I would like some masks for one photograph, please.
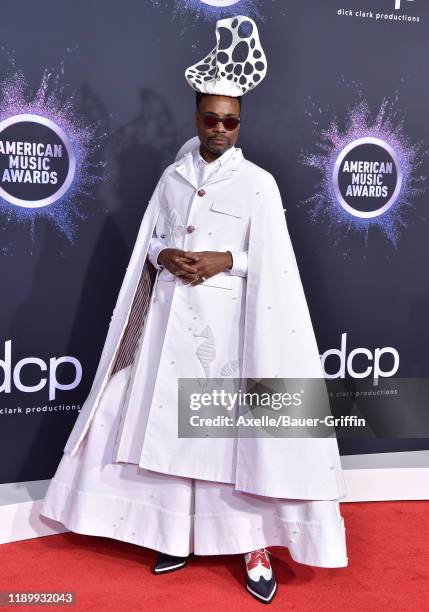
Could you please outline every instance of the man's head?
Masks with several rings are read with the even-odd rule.
[[[202,145],[214,158],[218,157],[237,143],[240,127],[239,123],[235,129],[228,130],[223,123],[219,121],[214,127],[207,127],[204,121],[205,115],[215,115],[221,119],[229,117],[240,118],[241,106],[241,97],[234,97],[219,95],[212,95],[196,92],[196,98],[197,110],[195,114],[195,123],[198,135]]]

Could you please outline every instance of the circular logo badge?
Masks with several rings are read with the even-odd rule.
[[[74,177],[76,164],[75,156],[69,140],[65,132],[52,121],[42,116],[31,114],[20,114],[8,118],[0,123],[0,197],[12,204],[28,208],[36,208],[46,206],[53,203],[64,195],[72,183]]]
[[[209,5],[219,7],[224,7],[231,6],[237,3],[240,0],[201,0],[202,3]]]
[[[393,148],[381,139],[370,137],[364,137],[349,143],[342,151],[335,162],[333,174],[333,186],[338,202],[346,211],[354,216],[364,218],[372,218],[384,214],[395,202],[399,194],[402,182],[402,174],[398,158]]]

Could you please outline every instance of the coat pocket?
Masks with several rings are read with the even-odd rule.
[[[228,200],[213,201],[209,209],[215,213],[221,213],[232,217],[239,218],[243,218],[243,204],[238,201]]]
[[[204,287],[213,287],[225,289],[232,290],[233,286],[233,281],[232,277],[224,272],[220,272],[210,277],[199,285],[197,286]]]
[[[225,289],[229,290],[233,288],[233,278],[229,275],[223,272],[221,272],[194,286],[197,287],[212,287]],[[173,274],[164,268],[158,276],[158,281],[173,282],[179,282],[179,277]],[[180,281],[179,286],[182,284]]]

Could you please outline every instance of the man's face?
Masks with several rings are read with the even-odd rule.
[[[239,134],[240,125],[234,130],[226,130],[223,123],[219,122],[212,128],[208,128],[204,123],[202,114],[209,113],[217,115],[222,118],[229,116],[240,117],[240,102],[235,98],[226,96],[214,95],[204,95],[200,102],[199,109],[195,114],[195,123],[199,138],[203,146],[216,156],[220,156],[227,150],[236,144]]]

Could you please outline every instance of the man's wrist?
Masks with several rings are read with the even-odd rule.
[[[230,264],[228,265],[226,269],[231,270],[233,266],[234,262],[232,253],[230,252],[232,251],[226,251],[226,253],[229,257]]]
[[[230,275],[245,277],[247,276],[247,251],[229,251],[232,257],[232,263],[233,261],[232,267],[225,269],[225,272]]]
[[[162,252],[169,248],[164,246],[159,249],[156,259],[157,265],[161,268],[165,267],[164,266],[161,262],[160,260],[160,256]]]

